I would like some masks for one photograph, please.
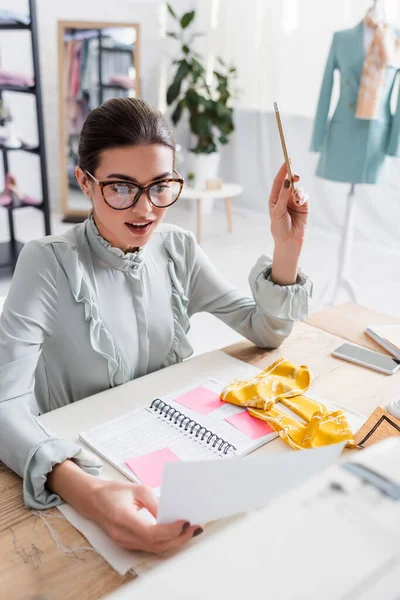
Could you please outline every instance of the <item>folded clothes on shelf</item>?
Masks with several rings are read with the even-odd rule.
[[[27,25],[30,23],[30,19],[29,15],[5,9],[0,11],[0,23],[13,24],[20,24]]]
[[[19,188],[16,181],[15,177],[11,174],[7,174],[6,179],[5,188],[0,194],[0,206],[6,207],[12,205],[15,207],[18,206],[37,206],[41,204],[41,200],[25,195]]]
[[[128,90],[134,88],[134,86],[135,80],[130,77],[126,75],[122,74],[115,74],[110,77],[109,83],[113,85],[117,85],[122,87]]]
[[[26,86],[30,87],[34,86],[34,79],[32,76],[11,71],[7,71],[3,69],[0,69],[0,84],[7,85],[22,86]]]

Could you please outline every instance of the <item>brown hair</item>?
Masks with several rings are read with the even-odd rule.
[[[132,146],[154,144],[160,144],[171,148],[175,155],[175,143],[172,134],[160,112],[142,100],[127,97],[112,99],[104,103],[90,112],[83,125],[79,140],[79,165],[83,171],[88,171],[93,174],[99,164],[101,152],[107,149],[123,146]]]

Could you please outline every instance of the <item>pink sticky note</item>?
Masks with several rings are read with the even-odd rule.
[[[203,387],[198,387],[175,399],[176,402],[202,415],[206,415],[226,404],[219,399],[219,395],[216,393]]]
[[[275,431],[270,427],[268,423],[250,415],[247,410],[224,419],[237,429],[252,439],[256,440]]]
[[[161,485],[164,466],[167,462],[175,462],[180,461],[180,458],[176,455],[169,448],[165,448],[160,450],[141,456],[131,458],[126,461],[126,464],[141,481],[144,484],[152,488],[157,488]]]

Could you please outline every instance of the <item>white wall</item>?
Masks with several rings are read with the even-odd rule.
[[[57,20],[98,21],[137,23],[141,24],[141,75],[142,97],[151,103],[157,105],[161,57],[170,49],[168,42],[159,36],[159,8],[164,3],[160,0],[37,0],[42,86],[43,90],[50,196],[54,209],[58,209],[60,193],[59,158],[58,56],[57,35]],[[1,67],[25,73],[33,73],[29,32],[0,32],[0,49]],[[37,136],[34,109],[34,99],[26,95],[9,93],[4,96],[11,106],[19,134],[35,141]],[[37,157],[18,152],[11,156],[10,167],[15,174],[22,189],[31,194],[40,195],[40,180],[37,162]],[[28,0],[0,0],[0,9],[10,9],[21,12],[27,12]],[[196,3],[191,0],[174,0],[173,3],[179,13],[189,9]]]
[[[238,68],[238,86],[240,93],[237,107],[245,110],[272,111],[273,101],[278,101],[282,112],[291,115],[313,117],[328,53],[334,31],[352,27],[362,20],[372,0],[204,0],[198,3],[199,18],[204,31],[210,25],[212,6],[219,16],[214,20],[216,28],[203,44],[208,51],[234,62]],[[384,0],[387,21],[400,28],[400,0]]]

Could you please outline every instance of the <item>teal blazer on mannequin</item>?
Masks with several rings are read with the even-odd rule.
[[[400,156],[400,94],[396,111],[392,116],[390,104],[398,69],[387,65],[378,118],[373,120],[363,120],[355,117],[360,80],[365,56],[364,49],[364,24],[362,22],[354,28],[337,32],[334,35],[324,74],[315,121],[311,147],[312,151],[321,153],[316,173],[320,177],[335,181],[355,184],[362,183],[377,183],[386,155]],[[328,119],[335,69],[339,69],[341,78],[339,101],[330,122]]]

